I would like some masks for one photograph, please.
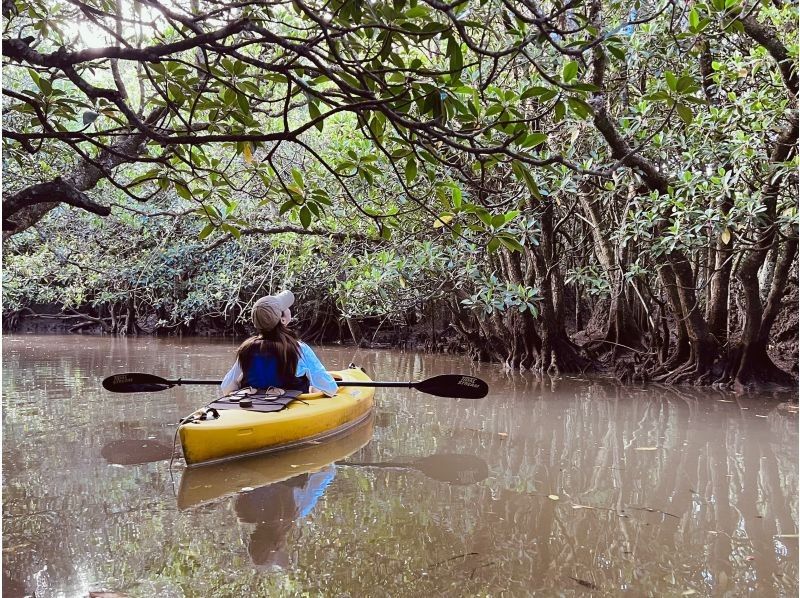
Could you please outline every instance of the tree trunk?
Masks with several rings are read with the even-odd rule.
[[[541,215],[541,244],[532,252],[535,258],[534,265],[542,298],[540,302],[541,312],[539,320],[541,324],[541,349],[538,367],[539,373],[555,375],[569,373],[581,373],[596,367],[593,362],[579,354],[577,348],[569,339],[563,331],[563,325],[558,324],[554,303],[553,282],[552,270],[557,267],[554,260],[553,204],[548,200]]]
[[[125,335],[137,335],[141,329],[138,325],[136,317],[136,312],[134,299],[132,295],[129,295],[126,304],[126,316]]]
[[[617,263],[616,252],[612,243],[605,234],[605,224],[597,200],[590,198],[593,190],[589,182],[585,180],[579,193],[579,199],[583,210],[591,224],[591,231],[595,254],[611,286],[610,306],[606,330],[603,339],[607,343],[613,360],[621,348],[640,345],[641,331],[634,318],[624,290],[624,281],[621,270]]]
[[[746,252],[739,265],[736,275],[742,286],[742,301],[745,320],[740,342],[740,350],[734,354],[734,381],[737,388],[770,383],[792,384],[791,376],[774,365],[766,352],[770,331],[778,312],[778,307],[792,262],[797,251],[796,231],[785,245],[774,275],[768,299],[768,312],[762,305],[758,274],[770,250],[777,242],[775,221],[778,197],[783,181],[781,176],[773,171],[775,166],[790,159],[796,151],[798,134],[798,116],[794,113],[787,127],[778,139],[771,155],[767,181],[762,189],[762,203],[765,207],[761,223],[756,232],[755,248]]]
[[[727,343],[729,294],[731,273],[733,264],[732,255],[732,243],[731,239],[726,244],[721,238],[717,240],[715,249],[708,248],[715,258],[713,263],[714,271],[709,274],[709,280],[710,292],[706,312],[709,334],[715,338],[720,347]],[[732,197],[725,197],[720,207],[724,215],[733,207]]]

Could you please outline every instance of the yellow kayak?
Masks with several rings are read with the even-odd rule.
[[[178,430],[185,460],[189,467],[214,463],[236,458],[291,448],[337,435],[365,420],[371,414],[375,389],[370,387],[348,387],[344,386],[334,397],[327,397],[321,393],[304,394],[281,411],[263,413],[239,409],[219,410],[219,418],[202,420],[194,419],[180,425]],[[330,372],[339,381],[372,381],[360,368]]]
[[[369,411],[366,419],[333,438],[324,441],[310,442],[299,448],[241,459],[230,462],[186,469],[182,476],[177,498],[178,509],[185,509],[236,494],[245,489],[252,489],[283,481],[305,473],[311,473],[322,469],[333,462],[343,460],[369,443],[373,434],[373,416]]]

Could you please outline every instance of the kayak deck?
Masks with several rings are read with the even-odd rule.
[[[220,410],[218,419],[196,420],[182,424],[178,430],[185,460],[189,467],[214,463],[236,458],[291,448],[339,434],[363,421],[371,413],[375,389],[370,387],[344,387],[333,397],[327,397],[321,393],[305,394],[281,411],[266,413],[252,412],[245,409],[232,409]],[[345,381],[370,381],[369,377],[359,368],[330,372],[335,378]]]

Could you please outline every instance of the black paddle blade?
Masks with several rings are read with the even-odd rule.
[[[485,397],[488,393],[489,389],[487,383],[480,379],[475,377],[456,374],[447,374],[433,377],[413,384],[413,387],[420,391],[437,396],[453,398],[478,399]]]
[[[145,392],[155,392],[165,390],[170,388],[175,385],[160,377],[151,374],[141,373],[125,373],[110,376],[104,379],[102,384],[105,389],[112,392],[124,393]]]
[[[489,473],[488,466],[484,460],[476,456],[467,454],[453,454],[439,453],[418,459],[411,464],[412,467],[421,471],[430,478],[456,485],[467,485],[477,483],[487,478]]]

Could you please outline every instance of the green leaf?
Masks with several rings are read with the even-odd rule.
[[[449,37],[446,52],[449,59],[449,68],[451,72],[460,73],[463,68],[463,55],[460,44],[453,37]]]
[[[309,116],[311,120],[315,120],[319,118],[321,114],[319,107],[318,102],[314,101],[309,101],[308,108]],[[320,120],[315,126],[319,131],[322,131],[324,127],[324,121]]]
[[[564,117],[566,113],[566,107],[563,101],[559,101],[554,105],[554,109],[553,120],[556,122],[560,122]]]
[[[188,188],[184,185],[180,183],[175,183],[175,189],[178,195],[182,198],[188,200],[192,200],[192,195]]]
[[[159,169],[152,169],[148,171],[137,177],[128,183],[129,186],[133,186],[148,180],[154,180],[158,175],[160,171]]]
[[[247,96],[241,93],[237,93],[236,96],[237,103],[242,114],[247,115],[251,114],[249,102]]]
[[[695,84],[694,79],[690,76],[681,76],[676,85],[676,91],[679,93],[690,93],[686,91]]]
[[[575,61],[570,61],[564,65],[562,73],[562,78],[564,82],[568,82],[572,80],[577,75],[579,68],[579,64]]]
[[[418,5],[407,10],[404,14],[405,18],[412,19],[426,17],[429,15],[428,9],[423,6]]]
[[[417,173],[417,166],[416,162],[413,158],[409,158],[406,162],[405,169],[405,174],[406,182],[409,186],[416,179]]]
[[[519,181],[524,183],[530,192],[536,199],[541,200],[541,195],[538,186],[529,171],[528,167],[524,164],[516,160],[512,161],[512,170]]]
[[[310,211],[307,206],[303,205],[300,209],[299,214],[300,221],[304,229],[308,229],[310,225],[311,221],[312,215]]]
[[[304,188],[304,183],[303,178],[301,173],[298,169],[294,168],[292,170],[292,176],[298,187],[302,189]]]
[[[504,111],[504,105],[497,103],[490,105],[486,111],[484,115],[488,117],[493,116],[500,113]]]
[[[376,112],[373,117],[370,123],[369,127],[372,134],[378,142],[381,142],[383,138],[385,125],[385,117],[381,112]]]
[[[208,223],[202,230],[197,237],[201,240],[202,240],[208,237],[216,228],[213,223]]]
[[[692,30],[697,30],[699,25],[700,21],[699,15],[696,8],[692,8],[689,14],[689,23]]]
[[[546,142],[548,138],[547,134],[540,132],[534,132],[529,134],[519,143],[520,147],[527,148],[534,147]]]
[[[520,99],[524,100],[534,96],[542,96],[548,94],[552,91],[550,88],[538,86],[533,86],[528,88],[521,94]]]
[[[677,84],[678,80],[675,74],[669,71],[665,71],[665,78],[668,86],[671,91],[677,91]]]
[[[676,109],[679,115],[684,122],[688,125],[692,123],[693,119],[693,115],[692,111],[686,104],[676,103]]]
[[[591,115],[593,111],[589,105],[584,101],[578,98],[574,97],[568,97],[568,103],[573,112],[580,118],[582,119],[586,118]]]
[[[288,200],[282,204],[279,210],[279,215],[283,215],[284,214],[295,207],[297,206],[296,202],[292,199]]]
[[[523,245],[515,238],[509,235],[500,235],[496,238],[498,238],[502,244],[504,246],[508,249],[513,252],[520,252],[524,251]]]
[[[607,47],[608,51],[617,59],[624,62],[626,60],[626,56],[625,51],[621,47],[609,44]]]
[[[82,116],[82,120],[85,127],[95,122],[99,116],[98,112],[90,111],[85,111]]]
[[[454,209],[458,210],[462,207],[463,201],[463,197],[461,188],[455,183],[452,187],[452,204]]]

